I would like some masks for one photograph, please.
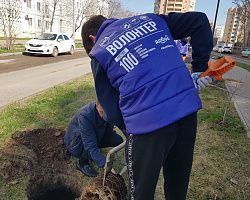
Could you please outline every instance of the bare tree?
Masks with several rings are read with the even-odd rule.
[[[14,43],[20,27],[21,9],[21,1],[19,0],[0,0],[0,29],[1,27],[3,33],[6,40],[6,48],[9,50],[13,49]]]
[[[75,15],[75,20],[74,31],[76,32],[82,25],[84,21],[94,15],[98,15],[99,14],[104,16],[108,18],[113,17],[119,18],[133,15],[134,13],[131,12],[124,9],[123,8],[119,0],[98,0],[94,3],[93,4],[93,0],[85,0],[81,2],[83,3],[77,3],[74,15]],[[72,7],[69,6],[65,9],[69,9],[66,11],[68,20],[70,22],[74,21],[73,20],[73,11]],[[72,1],[70,4],[73,5]]]
[[[108,5],[108,12],[107,17],[109,18],[113,17],[116,18],[120,18],[129,17],[134,15],[137,14],[124,8],[119,0],[106,0],[106,1]]]
[[[51,33],[53,29],[53,25],[55,17],[56,12],[58,5],[60,2],[60,0],[52,0],[51,4],[50,2],[51,14],[50,27],[50,31]]]
[[[41,9],[42,27],[42,32],[45,32],[45,30],[49,29],[51,33],[53,31],[53,27],[56,17],[59,17],[60,14],[58,12],[59,8],[59,4],[60,6],[62,0],[42,0],[41,3]]]
[[[76,1],[75,9],[73,14],[73,0],[69,1],[65,0],[61,0],[66,7],[63,10],[65,14],[60,16],[61,18],[63,17],[68,25],[72,27],[73,19],[74,17],[74,30],[72,31],[76,32],[82,25],[84,21],[94,15],[102,15],[108,18],[112,17],[119,18],[131,16],[136,14],[132,12],[124,9],[121,4],[119,0],[98,0],[93,3],[93,0],[88,0]],[[72,33],[72,37],[73,35],[75,33]]]
[[[233,0],[233,3],[239,8],[240,18],[243,27],[242,32],[243,36],[242,47],[244,48],[246,47],[248,38],[247,37],[247,33],[249,30],[248,24],[250,23],[250,0]],[[248,36],[249,38],[249,35]]]

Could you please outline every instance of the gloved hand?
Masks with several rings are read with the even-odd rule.
[[[101,153],[100,149],[94,148],[90,150],[89,153],[89,157],[97,164],[98,168],[103,168],[105,164],[106,160],[106,157]]]
[[[193,80],[193,82],[195,86],[195,89],[196,87],[199,91],[200,90],[210,85],[213,81],[214,80],[213,77],[207,76],[201,77],[199,76],[203,73],[201,72],[194,72],[196,73],[192,73],[191,76]]]

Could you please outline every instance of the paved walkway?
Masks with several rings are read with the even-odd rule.
[[[82,57],[84,58],[75,59],[66,61],[43,65],[26,69],[5,73],[0,73],[0,109],[7,105],[11,103],[25,98],[54,86],[65,82],[70,80],[81,76],[91,71],[90,65],[90,61],[88,57]]]
[[[247,132],[247,135],[250,139],[250,72],[246,70],[239,67],[234,67],[232,70],[225,74],[223,78],[226,79],[226,86],[229,91],[234,94],[233,97],[234,104],[238,113],[246,128]]]

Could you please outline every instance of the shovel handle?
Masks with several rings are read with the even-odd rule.
[[[117,146],[111,149],[108,153],[106,157],[106,162],[104,168],[103,183],[103,187],[105,184],[105,182],[107,174],[109,171],[110,169],[111,171],[112,166],[109,165],[112,165],[112,161],[111,158],[112,154],[116,153],[117,152],[123,148],[125,147],[126,141],[124,141],[124,142]]]

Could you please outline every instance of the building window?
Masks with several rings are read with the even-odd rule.
[[[63,8],[64,7],[60,6],[60,15],[64,14],[63,13]]]
[[[41,11],[41,3],[39,2],[37,2],[37,11]]]
[[[31,8],[31,0],[27,0],[27,7],[30,8]]]
[[[32,26],[32,18],[28,18],[28,25],[31,26]]]
[[[168,7],[174,7],[174,4],[168,4]]]
[[[45,5],[45,13],[48,14],[49,12],[49,6],[47,5]]]
[[[41,28],[41,20],[38,19],[38,28]]]
[[[50,22],[48,21],[46,21],[46,30],[49,30],[50,26]]]

